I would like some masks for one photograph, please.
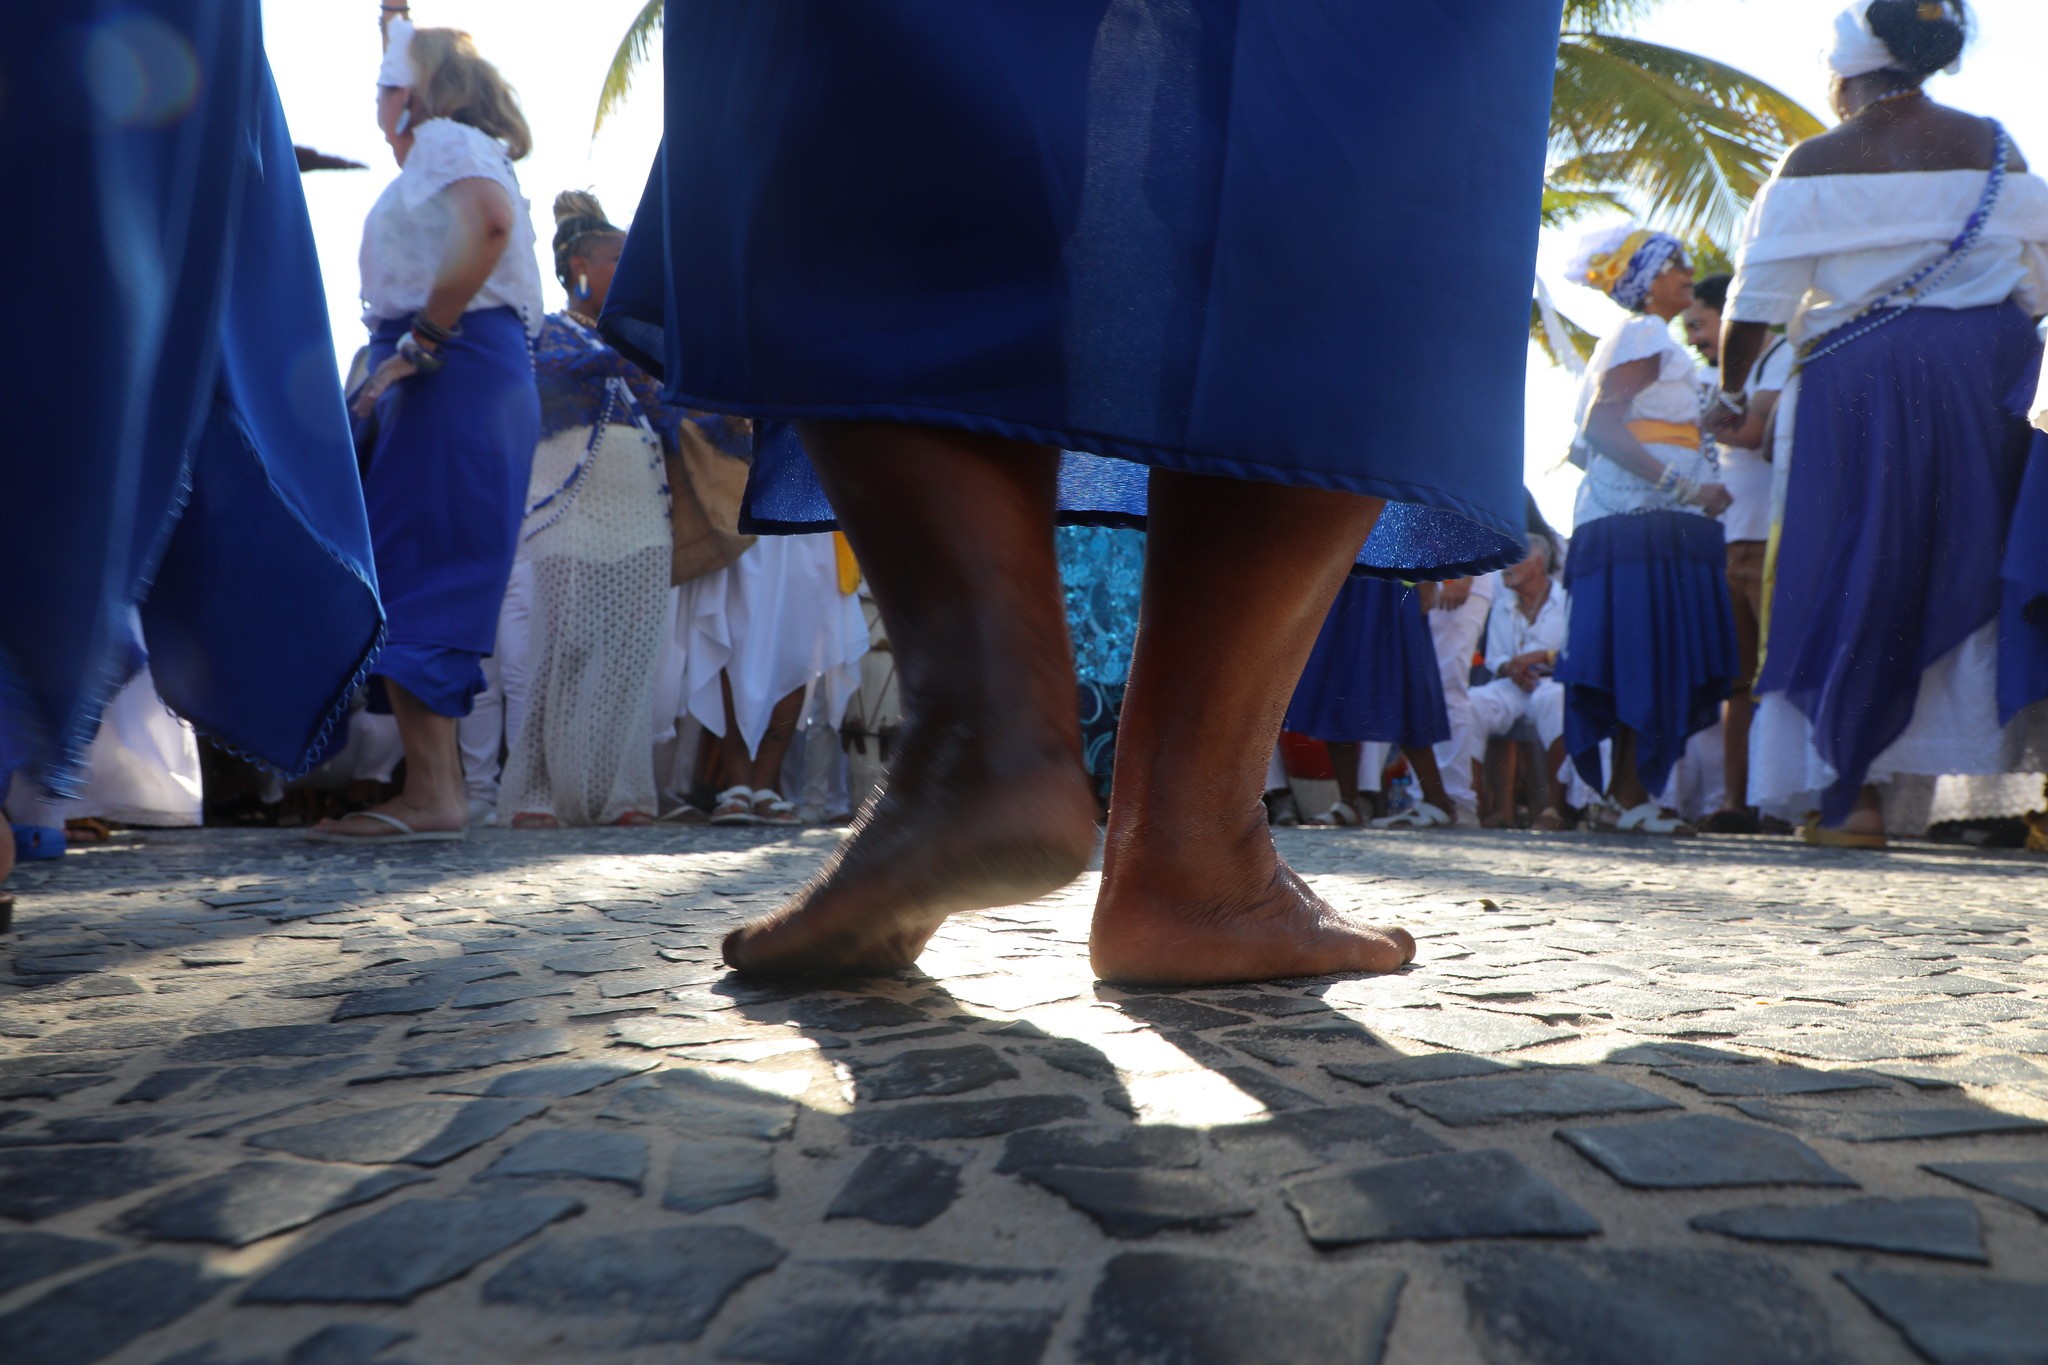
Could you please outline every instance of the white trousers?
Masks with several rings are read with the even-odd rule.
[[[528,693],[527,661],[533,582],[532,564],[524,559],[515,561],[500,614],[494,653],[481,662],[487,686],[474,700],[470,714],[458,720],[458,739],[463,761],[466,794],[470,802],[496,810],[505,755],[524,722]]]
[[[1545,679],[1532,691],[1526,692],[1511,680],[1503,677],[1471,690],[1470,699],[1474,728],[1483,755],[1486,740],[1508,734],[1517,724],[1526,719],[1534,723],[1540,742],[1545,750],[1562,737],[1565,699],[1565,687],[1553,679]]]
[[[1475,732],[1470,696],[1472,661],[1489,614],[1490,600],[1476,594],[1455,610],[1435,610],[1428,613],[1451,727],[1451,737],[1434,746],[1446,794],[1454,806],[1469,811],[1477,807],[1471,766],[1484,755],[1485,736]]]

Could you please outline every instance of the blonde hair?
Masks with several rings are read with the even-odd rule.
[[[428,117],[441,117],[472,126],[504,142],[513,161],[524,158],[532,150],[532,135],[515,93],[494,65],[482,58],[468,32],[447,28],[422,28],[415,31],[407,56],[415,78],[414,89]]]

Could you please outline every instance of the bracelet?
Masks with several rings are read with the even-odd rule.
[[[444,328],[433,322],[422,313],[415,314],[410,323],[411,330],[424,341],[437,346],[446,344],[450,340],[463,334],[459,323],[452,328]]]
[[[1747,395],[1733,394],[1725,390],[1717,390],[1709,404],[1709,408],[1718,407],[1739,418],[1746,415],[1748,408]]]
[[[399,339],[396,349],[397,356],[412,364],[419,373],[431,375],[445,368],[446,358],[427,349],[413,333],[408,332]]]
[[[1667,464],[1663,472],[1653,485],[1654,491],[1660,494],[1672,494],[1683,479],[1675,464]]]

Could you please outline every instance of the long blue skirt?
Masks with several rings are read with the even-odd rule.
[[[1363,567],[1392,576],[1452,576],[1506,564],[1523,556],[1522,420],[1527,318],[1560,10],[1559,0],[1307,3],[1273,0],[693,0],[666,15],[666,133],[605,311],[606,331],[683,405],[768,418],[904,422],[989,433],[1067,449],[1060,504],[1070,519],[1120,523],[1144,516],[1148,467],[1374,494],[1392,503],[1365,548]],[[807,458],[757,459],[746,506],[756,530],[813,530],[833,522]]]
[[[1321,631],[1287,711],[1284,729],[1330,743],[1377,741],[1407,746],[1430,745],[1449,739],[1451,730],[1432,634],[1413,589],[1384,579],[1355,575],[1346,580]]]
[[[306,769],[337,720],[380,637],[382,620],[318,264],[293,147],[264,55],[259,0],[66,0],[62,5],[0,4],[0,177],[19,201],[0,221],[0,259],[31,263],[62,243],[61,302],[0,329],[0,370],[8,397],[6,438],[0,445],[0,699],[24,764],[59,795],[74,793],[103,708],[131,669],[132,615],[138,604],[157,688],[171,707],[218,741],[289,775]],[[26,211],[24,194],[52,209]]]
[[[2001,722],[2008,723],[2024,708],[2048,699],[2048,433],[2034,433],[2029,456],[2009,534],[2003,570],[2004,590],[1999,619],[1999,701]],[[2019,412],[2031,404],[2031,395]]]
[[[1565,745],[1584,779],[1598,790],[1607,787],[1599,746],[1626,728],[1637,735],[1637,773],[1651,794],[1662,790],[1692,735],[1712,726],[1739,673],[1733,611],[1726,580],[1725,541],[1719,523],[1689,512],[1656,511],[1603,517],[1574,528],[1564,581],[1571,599],[1568,642],[1555,675],[1566,686]]]
[[[465,314],[460,335],[448,343],[446,368],[433,375],[416,375],[388,388],[377,405],[363,480],[390,640],[375,667],[376,676],[398,683],[440,716],[464,716],[484,682],[480,661],[494,652],[497,625],[514,558],[540,426],[539,397],[524,324],[514,309],[498,308]],[[391,355],[409,323],[402,319],[383,322],[372,335],[371,369]]]
[[[1922,672],[1998,615],[2006,589],[2002,573],[2031,441],[2025,422],[2009,410],[2007,395],[2039,367],[2041,351],[2029,318],[2015,305],[1966,310],[1922,308],[1803,367],[1766,658],[1755,692],[1781,692],[1811,721],[1816,751],[1840,776],[1823,797],[1823,818],[1834,823],[1848,816],[1874,759],[1904,732],[1912,718]]]

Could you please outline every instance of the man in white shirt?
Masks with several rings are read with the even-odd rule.
[[[1452,804],[1457,823],[1471,828],[1479,822],[1473,769],[1484,758],[1485,736],[1476,732],[1469,689],[1473,663],[1498,586],[1498,574],[1488,574],[1442,583],[1435,606],[1428,614],[1452,731],[1451,738],[1435,746],[1444,792]]]
[[[1560,828],[1563,797],[1559,774],[1564,765],[1563,735],[1565,691],[1552,675],[1569,633],[1568,595],[1550,576],[1550,544],[1546,537],[1532,537],[1529,557],[1498,575],[1504,591],[1497,597],[1487,630],[1486,666],[1496,675],[1492,681],[1471,691],[1473,726],[1482,749],[1487,739],[1504,736],[1525,719],[1532,721],[1546,755],[1545,768],[1551,804],[1539,817],[1538,828]],[[1511,823],[1512,792],[1497,790],[1490,826],[1505,827]]]

